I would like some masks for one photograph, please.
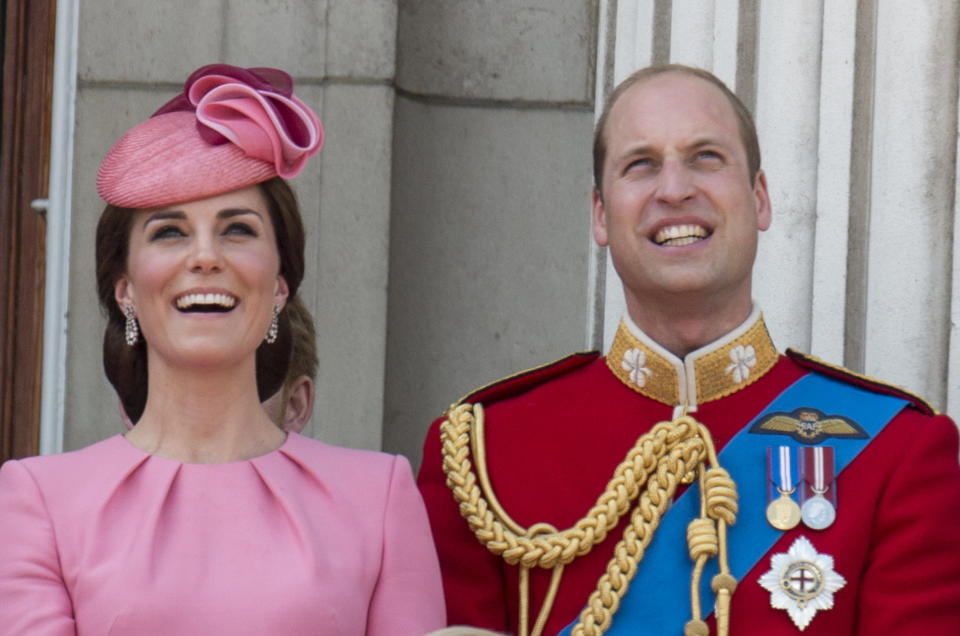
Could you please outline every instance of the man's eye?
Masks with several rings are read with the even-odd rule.
[[[248,224],[240,222],[235,222],[226,227],[225,234],[239,236],[249,236],[254,237],[258,236],[257,232]]]
[[[150,237],[151,241],[181,237],[185,235],[177,226],[169,225],[167,226],[163,226],[155,230]]]
[[[721,155],[717,152],[712,150],[700,150],[696,155],[696,160],[715,161],[721,161],[722,159]]]
[[[637,168],[645,168],[651,166],[653,162],[650,158],[643,157],[637,158],[630,161],[627,167],[628,169]]]

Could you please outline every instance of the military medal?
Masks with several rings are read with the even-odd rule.
[[[834,570],[833,556],[818,553],[808,539],[800,535],[793,543],[787,553],[776,553],[771,558],[771,570],[761,576],[758,583],[771,593],[771,607],[786,610],[794,624],[802,631],[808,626],[818,611],[832,609],[834,602],[833,593],[845,586],[845,578]]]
[[[802,520],[807,527],[816,530],[822,530],[832,525],[835,519],[835,510],[830,502],[819,493],[807,500],[801,510],[801,516]]]
[[[822,530],[832,525],[836,517],[835,504],[823,495],[829,492],[834,501],[836,494],[834,484],[834,460],[833,447],[800,448],[800,462],[801,478],[805,486],[801,495],[805,500],[801,508],[801,515],[803,523],[808,527],[815,530]],[[812,495],[807,497],[808,488]]]
[[[775,449],[768,447],[767,451],[768,459],[769,504],[766,509],[766,518],[773,527],[779,530],[788,530],[797,526],[801,520],[801,509],[792,496],[796,489],[794,483],[790,447],[786,446],[780,446]]]

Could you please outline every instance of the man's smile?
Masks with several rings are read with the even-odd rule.
[[[712,233],[702,226],[694,224],[681,224],[668,226],[661,229],[653,236],[653,242],[660,246],[685,246],[706,238]]]

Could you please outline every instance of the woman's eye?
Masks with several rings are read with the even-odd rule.
[[[258,236],[256,230],[251,226],[245,223],[239,222],[234,222],[227,226],[224,234],[239,236],[249,236],[254,237]]]
[[[154,231],[150,238],[151,241],[181,237],[185,235],[177,226],[169,225],[167,226],[162,226]]]

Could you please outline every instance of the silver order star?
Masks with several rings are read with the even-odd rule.
[[[645,366],[646,358],[645,352],[638,348],[634,348],[625,352],[622,361],[621,365],[624,370],[629,372],[630,380],[639,387],[645,386],[647,378],[652,376],[652,372]]]
[[[756,365],[757,361],[756,354],[753,346],[748,344],[745,348],[743,345],[738,345],[730,351],[729,356],[732,361],[725,369],[726,374],[733,374],[733,379],[735,383],[740,383],[746,380],[750,374],[750,369]]]
[[[774,554],[771,558],[771,570],[760,577],[759,584],[771,593],[771,607],[778,609],[785,609],[796,626],[802,631],[808,626],[818,611],[831,609],[834,604],[834,592],[845,586],[846,582],[843,576],[833,570],[834,562],[832,556],[818,553],[809,540],[802,536],[796,539],[787,552]]]

